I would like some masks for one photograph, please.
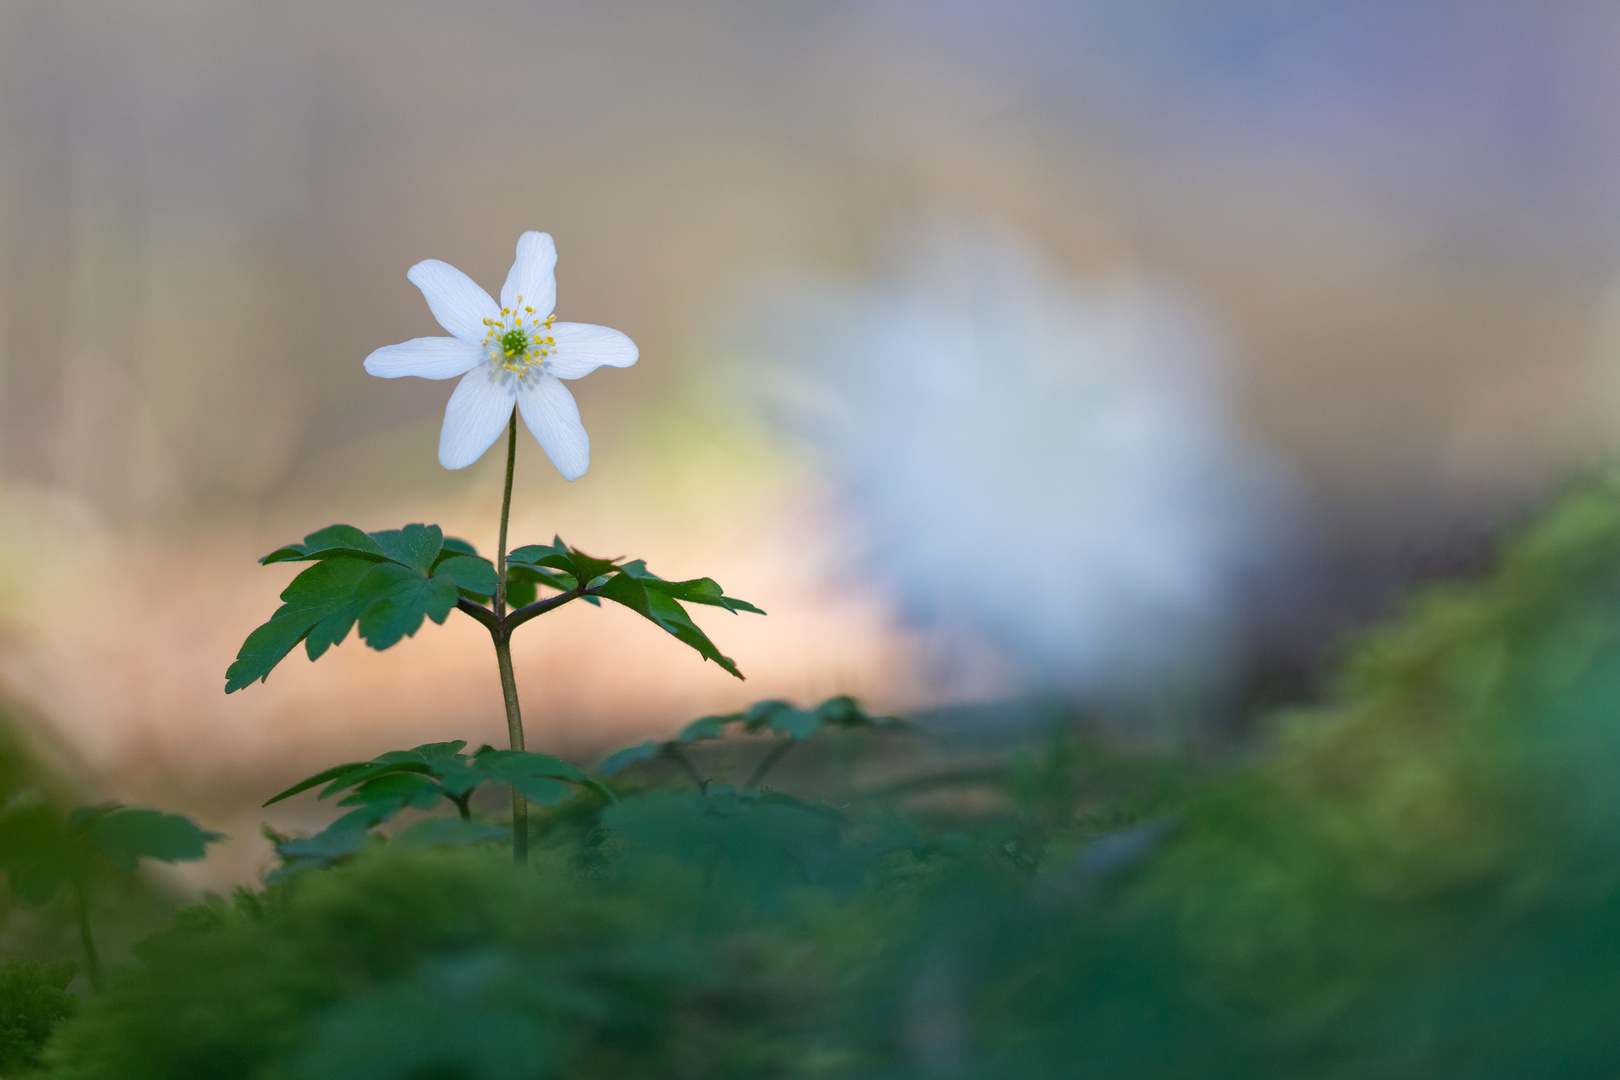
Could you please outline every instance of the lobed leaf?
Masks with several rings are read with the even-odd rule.
[[[378,776],[359,785],[346,797],[339,802],[339,806],[361,806],[403,799],[401,808],[432,809],[444,796],[444,792],[433,777],[416,772],[398,771]]]
[[[479,557],[476,548],[468,542],[459,538],[451,537],[444,537],[442,541],[442,548],[440,559],[461,555]]]
[[[273,885],[305,870],[324,869],[343,861],[380,842],[376,836],[368,831],[369,826],[339,828],[339,824],[347,818],[310,837],[274,840],[277,857],[282,858],[282,865],[265,876],[266,885]]]
[[[154,810],[128,809],[119,807],[96,817],[88,823],[87,833],[99,853],[120,870],[133,871],[139,858],[149,858],[165,862],[188,861],[205,857],[207,844],[224,839],[223,834],[203,829],[187,818]]]
[[[514,550],[508,556],[508,565],[514,564],[549,567],[563,571],[579,581],[588,583],[616,570],[616,560],[594,558],[567,545],[558,536],[551,545],[527,545]]]
[[[354,619],[354,588],[375,567],[387,565],[351,557],[328,558],[301,572],[280,595],[284,603],[267,622],[248,635],[234,663],[228,668],[226,694],[267,678],[269,673],[298,643],[319,630],[319,637],[306,646],[313,660],[332,644],[342,641]]]
[[[430,761],[437,758],[448,758],[459,754],[467,744],[465,740],[453,740],[426,744],[412,748],[408,753],[419,755],[423,760]]]
[[[443,534],[438,525],[410,524],[398,530],[384,530],[368,535],[380,547],[386,556],[401,565],[415,570],[424,577],[429,574],[443,547]]]
[[[331,767],[301,781],[277,794],[261,805],[266,807],[309,789],[331,782],[360,771],[369,769],[376,763],[372,762],[358,762]]]
[[[308,535],[302,543],[285,546],[260,559],[262,564],[284,561],[303,561],[330,557],[341,554],[349,554],[378,559],[388,557],[373,538],[356,527],[341,524],[328,527]]]
[[[621,573],[613,576],[598,589],[599,595],[634,610],[739,679],[744,678],[733,661],[719,652],[712,642],[690,619],[677,601],[665,593],[648,588],[645,580]]]
[[[550,806],[561,800],[555,781],[563,781],[591,789],[611,801],[616,801],[616,796],[602,784],[569,762],[552,756],[521,751],[486,749],[472,758],[472,766],[491,779],[510,785],[532,801]]]
[[[434,570],[434,576],[448,575],[458,589],[480,597],[488,597],[494,594],[499,579],[494,566],[489,560],[474,556],[459,555],[440,560]]]
[[[663,753],[664,743],[654,740],[649,740],[640,744],[619,750],[601,761],[594,770],[600,775],[610,776],[615,775],[631,765],[658,757]]]
[[[394,836],[390,843],[390,849],[406,852],[412,852],[441,847],[466,847],[510,838],[509,830],[486,823],[454,817],[430,817],[414,823]]]
[[[538,590],[536,581],[517,578],[509,570],[505,597],[509,610],[514,610],[535,602],[538,598]]]
[[[377,777],[393,773],[406,773],[431,774],[432,768],[425,761],[417,759],[398,760],[399,756],[410,752],[395,752],[389,756],[391,760],[375,760],[367,763],[360,769],[334,780],[317,797],[322,800],[340,792],[357,786]]]
[[[397,564],[381,563],[373,567],[355,588],[355,604],[360,609],[359,632],[370,647],[380,650],[390,647],[404,637],[414,635],[425,617],[442,624],[456,604],[457,588],[450,575],[441,570],[430,579]]]
[[[688,743],[715,739],[723,737],[725,727],[737,719],[737,714],[730,715],[710,715],[691,722],[683,728],[674,741],[681,743]]]

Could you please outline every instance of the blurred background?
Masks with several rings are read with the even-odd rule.
[[[496,290],[525,228],[555,236],[560,318],[617,326],[639,342],[641,363],[573,384],[595,450],[590,473],[569,486],[522,436],[513,536],[646,559],[663,576],[712,575],[770,617],[699,616],[750,679],[740,684],[623,612],[565,609],[518,638],[517,665],[532,745],[581,758],[759,698],[856,694],[882,710],[916,711],[1038,697],[1152,724],[1169,709],[1228,717],[1305,693],[1346,632],[1385,612],[1410,582],[1480,567],[1497,532],[1610,448],[1620,412],[1620,69],[1620,12],[1609,4],[1149,2],[518,3],[9,0],[0,4],[0,697],[47,752],[97,794],[189,811],[240,839],[207,873],[250,878],[264,856],[255,839],[263,796],[321,765],[437,738],[500,741],[501,703],[487,640],[458,619],[380,655],[350,641],[313,668],[295,655],[265,684],[226,698],[222,672],[291,575],[253,560],[334,520],[375,529],[431,520],[491,552],[500,498],[499,454],[452,475],[434,455],[449,383],[367,378],[360,362],[375,347],[439,331],[404,271],[440,257]]]

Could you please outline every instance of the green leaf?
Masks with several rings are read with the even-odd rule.
[[[185,817],[153,810],[125,809],[120,808],[96,818],[88,824],[88,834],[99,852],[112,864],[122,870],[133,871],[139,858],[149,858],[170,863],[203,858],[206,854],[206,844],[224,839],[223,835],[203,829]]]
[[[485,749],[473,758],[472,767],[491,779],[511,786],[530,801],[549,806],[564,800],[570,793],[557,787],[555,781],[564,781],[591,789],[610,801],[616,801],[616,796],[608,788],[570,763],[552,756],[519,751]]]
[[[514,550],[508,556],[508,564],[525,564],[535,566],[546,566],[564,571],[579,581],[588,583],[597,578],[612,572],[616,567],[615,561],[594,558],[568,546],[557,536],[551,545],[528,545]]]
[[[416,772],[393,772],[372,779],[361,784],[337,805],[344,806],[366,805],[403,799],[402,805],[418,809],[431,809],[443,796],[443,791],[433,778]]]
[[[382,799],[364,804],[340,817],[329,826],[326,832],[362,832],[389,820],[408,805],[407,798],[397,796],[389,799]]]
[[[488,597],[494,594],[498,580],[495,568],[488,560],[470,556],[456,556],[440,561],[434,571],[434,576],[448,575],[457,588],[481,597]]]
[[[374,760],[365,764],[362,769],[353,771],[333,780],[317,798],[323,800],[339,792],[359,785],[375,778],[393,773],[414,773],[427,775],[432,773],[431,766],[418,758],[399,761],[399,757],[410,752],[393,752],[388,760]]]
[[[277,794],[261,805],[266,807],[317,786],[331,782],[361,771],[371,769],[375,762],[359,762],[334,766],[305,779]]]
[[[473,767],[468,758],[464,754],[446,757],[435,758],[432,762],[433,773],[446,794],[459,797],[471,791],[489,778]]]
[[[351,553],[378,559],[388,557],[373,538],[357,528],[347,525],[333,525],[308,535],[302,544],[288,545],[264,557],[260,562],[264,564],[282,561],[300,561],[327,557],[342,553]]]
[[[341,610],[333,612],[325,617],[311,628],[304,640],[307,655],[311,661],[317,660],[329,648],[341,643],[355,623],[355,614],[351,603]]]
[[[322,869],[336,864],[379,842],[375,835],[367,831],[370,826],[339,828],[339,822],[312,837],[283,840],[275,844],[276,855],[283,860],[283,865],[266,876],[266,884],[273,885],[305,870]],[[340,823],[356,816],[351,814]]]
[[[28,903],[33,906],[43,906],[53,898],[66,880],[65,867],[55,861],[31,864],[8,874],[12,889]]]
[[[430,572],[443,546],[443,533],[437,525],[410,524],[399,530],[387,530],[369,534],[376,544],[388,558],[425,576]]]
[[[618,774],[631,765],[658,757],[663,752],[664,743],[654,740],[650,740],[640,744],[622,749],[610,755],[597,765],[595,771],[600,775],[610,776]]]
[[[665,593],[648,588],[645,580],[622,574],[615,574],[600,589],[600,595],[630,608],[656,624],[739,679],[744,678],[733,661],[719,652],[710,640],[690,619],[677,601]]]
[[[648,571],[644,561],[637,559],[617,567],[621,573],[644,583],[648,588],[656,590],[677,600],[726,608],[734,612],[744,611],[765,615],[763,610],[745,601],[732,597],[725,596],[722,587],[710,577],[674,582],[667,581]]]
[[[723,737],[725,727],[738,719],[736,714],[730,715],[713,715],[700,718],[685,726],[674,741],[681,743],[688,743],[715,739]]]
[[[522,563],[509,564],[507,572],[509,594],[514,583],[521,582],[545,586],[561,592],[573,587],[574,580],[571,574],[557,575],[538,567]]]
[[[874,716],[866,712],[852,696],[840,695],[826,700],[814,709],[826,724],[841,727],[860,727],[905,728],[909,726],[902,720],[893,716],[881,715]]]
[[[429,579],[400,565],[384,563],[373,566],[355,589],[355,603],[360,610],[359,627],[361,635],[370,647],[381,650],[391,647],[404,637],[414,635],[426,616],[441,625],[456,604],[457,590],[451,577],[441,571]]]
[[[478,553],[475,547],[467,541],[453,537],[443,537],[440,560],[455,555],[463,555],[477,557]]]
[[[75,862],[82,863],[84,855],[82,844],[66,833],[58,816],[45,804],[16,805],[0,816],[0,866],[6,870],[11,890],[31,905],[40,906],[50,901],[73,871]]]
[[[486,823],[454,817],[430,817],[417,822],[397,834],[389,844],[392,849],[405,852],[412,852],[443,847],[463,847],[508,839],[511,833],[506,829]]]
[[[588,779],[585,773],[576,766],[562,759],[553,756],[523,751],[484,749],[473,758],[473,767],[494,779],[504,781],[515,775],[552,777],[582,783]]]
[[[646,588],[663,593],[673,599],[723,608],[734,613],[746,612],[764,615],[765,611],[743,600],[725,595],[717,582],[710,578],[701,578],[680,582],[667,582],[657,579],[645,579]]]
[[[514,578],[509,572],[506,593],[506,600],[509,610],[516,610],[535,602],[538,598],[538,591],[536,583],[531,580],[525,580]]]
[[[384,565],[353,557],[334,557],[322,561],[300,573],[280,595],[284,603],[267,622],[253,631],[245,641],[235,662],[227,669],[227,694],[266,677],[288,652],[318,627],[322,627],[323,644],[308,646],[313,659],[347,633],[347,623],[339,633],[336,626],[347,618],[352,623],[356,586],[373,568]]]
[[[823,727],[822,717],[816,711],[800,710],[780,700],[755,704],[744,716],[745,730],[757,731],[762,728],[786,735],[796,740],[808,739]]]
[[[465,739],[424,744],[414,747],[409,753],[418,755],[425,760],[431,761],[436,758],[454,757],[467,745]]]

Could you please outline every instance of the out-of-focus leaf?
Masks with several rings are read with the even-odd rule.
[[[577,766],[554,756],[523,751],[484,749],[473,758],[474,766],[494,778],[503,780],[510,775],[529,775],[553,777],[582,783],[588,778]]]
[[[654,740],[651,740],[617,751],[601,761],[594,770],[600,775],[609,776],[615,775],[631,765],[657,757],[663,752],[664,743]]]
[[[389,846],[400,851],[410,852],[439,847],[462,847],[509,839],[509,830],[486,823],[454,817],[430,817],[414,823],[393,837]]]
[[[554,805],[561,800],[554,781],[564,781],[593,790],[611,802],[617,800],[613,792],[571,763],[548,755],[518,751],[489,749],[481,752],[472,760],[473,767],[493,779],[512,786],[527,798],[544,805]]]
[[[341,806],[355,806],[403,799],[403,805],[419,809],[431,809],[443,796],[442,789],[433,778],[414,772],[392,772],[361,784],[337,804]]]
[[[439,784],[447,794],[458,798],[473,790],[489,778],[474,767],[464,755],[451,755],[432,759],[433,773]]]
[[[420,745],[414,748],[409,752],[421,756],[424,760],[431,761],[439,758],[452,757],[465,748],[467,744],[465,740],[451,740]]]
[[[304,871],[322,869],[338,864],[381,842],[366,826],[342,823],[356,816],[352,814],[327,829],[310,837],[280,840],[274,844],[277,855],[283,864],[267,874],[265,880],[267,884],[274,885]]]
[[[688,743],[711,740],[722,737],[727,726],[735,721],[736,717],[732,715],[709,715],[691,722],[683,728],[674,741],[681,743]]]
[[[391,773],[404,773],[431,774],[432,766],[412,752],[391,752],[363,765],[360,769],[346,773],[334,779],[318,797],[323,800],[339,792],[364,783],[372,779]]]
[[[305,779],[273,796],[262,805],[266,807],[307,790],[374,767],[375,762],[358,762],[344,764],[332,767]]]
[[[149,858],[164,862],[188,861],[205,857],[207,844],[225,839],[223,834],[203,829],[187,818],[154,810],[121,808],[97,817],[88,824],[87,831],[98,851],[112,864],[122,870],[133,871],[139,858]]]
[[[0,867],[5,870],[12,891],[32,905],[39,906],[48,903],[84,856],[83,845],[67,834],[57,814],[49,806],[39,803],[10,807],[0,817]]]

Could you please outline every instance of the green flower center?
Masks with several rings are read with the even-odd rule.
[[[503,308],[498,318],[485,319],[486,335],[484,344],[492,360],[522,378],[533,368],[543,367],[545,360],[555,349],[555,341],[549,333],[555,316],[540,318],[532,307],[524,306],[520,296],[515,308]]]
[[[509,357],[522,355],[527,352],[529,343],[527,335],[521,330],[513,329],[501,336],[500,343],[505,355]]]

